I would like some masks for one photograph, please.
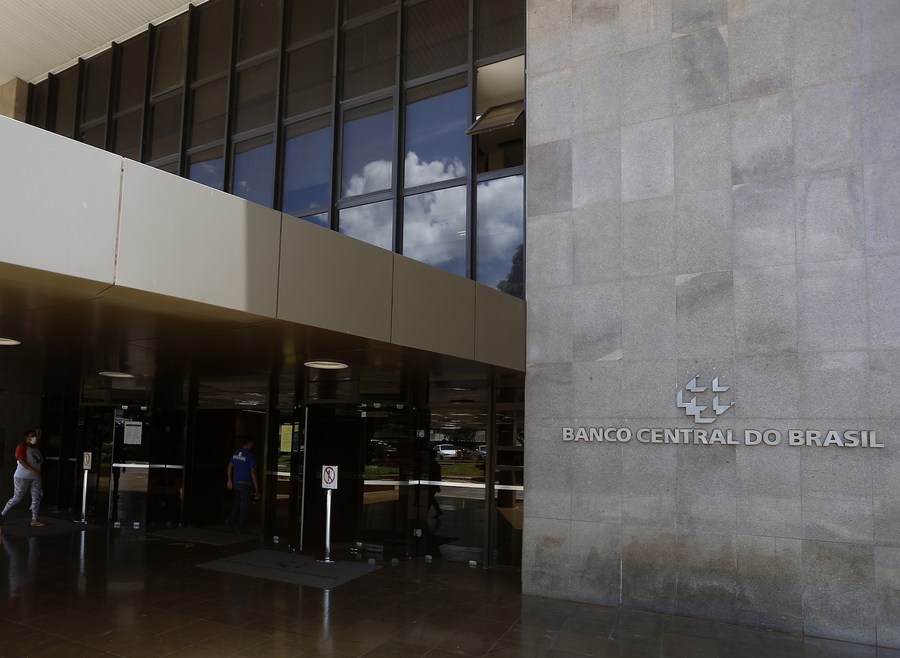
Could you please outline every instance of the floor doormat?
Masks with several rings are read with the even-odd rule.
[[[371,573],[381,568],[380,566],[346,561],[337,561],[330,563],[322,563],[312,557],[270,550],[257,550],[197,565],[203,568],[235,574],[324,589],[331,589],[358,577]]]
[[[223,546],[236,544],[256,539],[254,535],[242,535],[224,531],[213,530],[204,528],[184,527],[146,531],[147,537],[157,537],[185,543],[196,543]]]

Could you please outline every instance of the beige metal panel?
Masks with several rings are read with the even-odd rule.
[[[26,120],[28,95],[28,84],[24,81],[20,79],[14,79],[0,85],[0,115],[15,119],[22,121]]]
[[[117,156],[5,117],[0,117],[0,239],[0,262],[96,281],[113,282],[115,262],[115,246],[122,160]]]
[[[0,83],[17,77],[30,81],[72,63],[78,58],[107,46],[112,41],[119,41],[134,33],[146,28],[148,24],[184,11],[190,3],[179,0],[53,0],[0,0]]]
[[[394,255],[393,311],[392,316],[392,342],[396,344],[469,359],[474,359],[475,295],[475,282],[402,256]]]
[[[280,222],[281,213],[236,197],[129,160],[125,161],[116,285],[274,318],[276,310]]]
[[[526,337],[526,303],[520,299],[480,284],[475,285],[475,360],[520,371],[525,371]]]
[[[282,228],[281,267],[278,307],[278,318],[284,320],[388,342],[391,335],[391,308],[393,259],[391,252],[312,224],[292,216],[284,215]]]

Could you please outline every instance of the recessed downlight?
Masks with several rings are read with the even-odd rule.
[[[133,374],[123,372],[115,371],[100,371],[98,374],[102,376],[111,378],[128,379],[134,378]]]
[[[303,363],[307,367],[317,369],[326,369],[335,370],[349,368],[348,364],[339,361],[331,360],[312,360]]]
[[[8,337],[0,336],[0,346],[11,346],[20,345],[21,341]]]

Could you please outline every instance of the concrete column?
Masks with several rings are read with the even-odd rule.
[[[0,85],[0,115],[5,116],[22,121],[26,120],[28,97],[28,83],[20,79],[16,78]]]

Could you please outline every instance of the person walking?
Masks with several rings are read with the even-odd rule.
[[[24,441],[17,446],[15,453],[17,464],[13,479],[14,485],[14,495],[6,504],[0,514],[0,528],[5,522],[7,512],[24,498],[26,491],[30,491],[31,499],[31,511],[32,515],[31,526],[40,527],[47,525],[39,520],[39,509],[42,496],[42,482],[41,469],[43,458],[41,453],[37,446],[38,438],[35,430],[26,430],[24,434]]]
[[[252,451],[253,439],[248,439],[243,442],[242,447],[233,453],[227,468],[227,489],[234,491],[235,495],[231,511],[226,521],[226,525],[232,530],[243,533],[252,501],[252,497],[258,489],[256,467],[256,458]]]

